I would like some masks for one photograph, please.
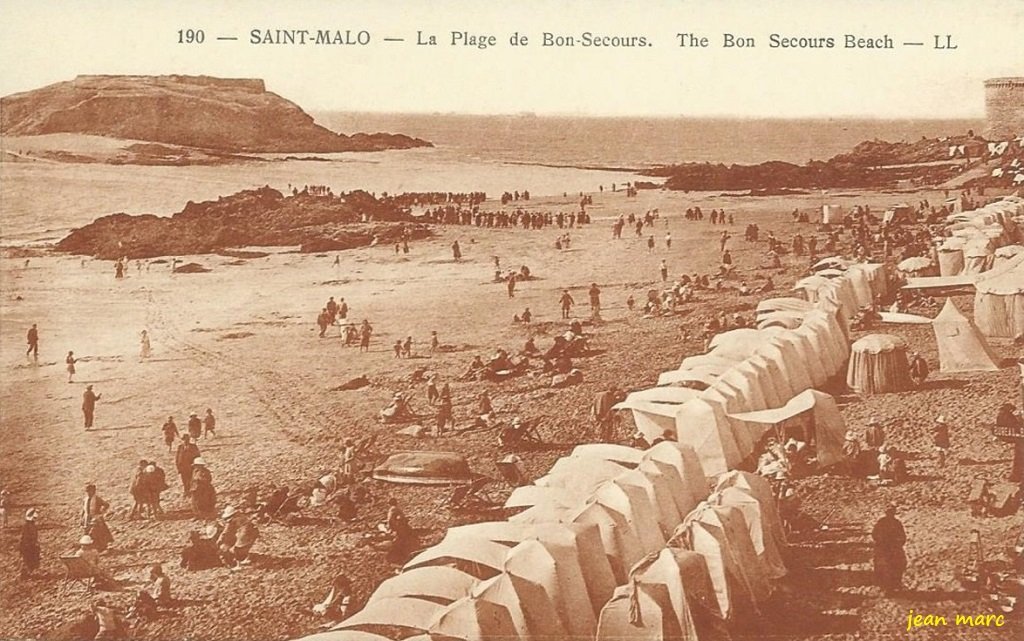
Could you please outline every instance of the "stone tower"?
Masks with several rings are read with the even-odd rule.
[[[1005,77],[986,80],[985,85],[987,128],[985,135],[989,140],[1000,140],[1012,138],[1024,134],[1024,77]]]

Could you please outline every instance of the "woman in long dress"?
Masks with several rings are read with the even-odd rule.
[[[68,382],[71,383],[74,375],[76,373],[75,364],[77,361],[74,356],[73,351],[69,351],[66,358],[66,367],[68,374]]]
[[[152,353],[150,339],[147,330],[142,330],[140,342],[140,359],[149,359]]]

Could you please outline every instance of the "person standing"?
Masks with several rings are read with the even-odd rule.
[[[514,298],[517,280],[516,272],[511,272],[508,278],[507,283],[508,298]]]
[[[187,426],[187,430],[189,435],[193,441],[198,441],[202,433],[202,422],[198,417],[197,413],[193,412],[190,416]]]
[[[38,346],[39,338],[37,324],[34,323],[28,331],[27,336],[28,350],[27,348],[26,356],[32,355],[35,360],[38,360]]]
[[[86,534],[90,536],[97,550],[103,552],[113,541],[113,537],[105,521],[105,515],[109,508],[109,503],[98,495],[95,484],[90,483],[85,486],[86,495],[83,502],[82,515],[82,523]]]
[[[915,387],[920,387],[928,377],[929,373],[929,368],[927,362],[918,353],[914,352],[910,355],[908,366],[910,378]]]
[[[670,250],[672,245],[672,239],[671,232],[666,232],[665,238],[666,248]]]
[[[663,259],[660,265],[660,272],[661,278],[663,282],[667,282],[668,276],[668,269],[666,261]]]
[[[204,437],[215,436],[216,420],[211,408],[207,408],[206,413],[203,419],[203,426],[204,430],[203,435]]]
[[[163,424],[162,429],[165,443],[169,453],[175,439],[179,437],[179,431],[174,421],[173,416],[169,416],[168,420]]]
[[[362,322],[359,333],[360,337],[360,352],[368,352],[370,340],[373,330],[371,326],[365,318]]]
[[[649,252],[650,253],[654,251],[655,244],[655,240],[653,234],[648,237],[647,245]]]
[[[563,319],[568,319],[570,316],[570,311],[575,302],[567,289],[565,289],[560,299],[561,310]]]
[[[720,254],[725,252],[726,245],[728,241],[731,237],[728,231],[722,231],[720,238]]]
[[[461,248],[457,240],[452,243],[451,248],[453,256],[455,262],[460,262],[462,257]]]
[[[147,330],[142,330],[140,341],[140,358],[144,360],[149,359],[152,354],[150,339]]]
[[[589,289],[589,300],[592,316],[595,320],[600,318],[601,303],[600,298],[601,292],[596,283],[592,283]]]
[[[101,395],[94,393],[92,384],[88,384],[83,395],[83,400],[82,409],[84,417],[84,425],[87,430],[93,426],[94,415],[96,403],[101,397]]]
[[[31,508],[26,511],[20,535],[19,548],[21,559],[20,578],[27,578],[38,569],[40,562],[40,548],[36,520],[38,516],[38,512],[35,508]]]
[[[354,483],[356,480],[356,475],[358,470],[357,455],[357,449],[354,441],[350,438],[346,438],[343,443],[343,449],[341,459],[341,474],[343,483]]]
[[[77,360],[74,356],[73,351],[69,351],[67,355],[65,360],[66,364],[66,369],[68,373],[68,383],[73,382],[73,377],[76,372],[75,365]]]
[[[874,556],[873,560],[875,577],[878,584],[886,595],[902,589],[903,575],[907,566],[907,561],[904,549],[906,541],[906,534],[903,525],[896,517],[897,509],[896,505],[890,505],[886,510],[885,515],[877,521],[872,530],[872,537],[874,544]]]
[[[885,442],[885,433],[883,428],[879,419],[874,417],[868,422],[865,434],[865,441],[868,448],[875,450],[879,450]]]
[[[723,252],[721,261],[723,265],[732,265],[732,258],[730,250],[727,249]]]
[[[945,417],[940,414],[935,420],[932,430],[932,438],[937,454],[937,464],[940,468],[945,466],[947,455],[951,445],[949,430]]]
[[[192,442],[189,434],[182,435],[182,442],[177,449],[175,459],[175,464],[182,482],[184,496],[189,496],[191,491],[191,482],[194,462],[200,455],[199,448]]]

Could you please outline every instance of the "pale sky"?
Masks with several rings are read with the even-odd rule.
[[[817,0],[511,1],[498,3],[445,0],[399,2],[334,0],[175,0],[0,0],[0,95],[29,90],[84,74],[188,74],[264,78],[268,88],[308,110],[680,116],[869,117],[978,117],[984,114],[983,79],[1000,76],[1024,76],[1024,0]],[[250,45],[251,29],[368,30],[372,38],[370,46]],[[639,48],[541,48],[544,31],[566,35],[645,36],[654,46]],[[770,49],[771,33],[789,37],[834,37],[834,49]],[[896,50],[853,50],[842,47],[845,33],[863,37],[891,36]],[[450,47],[452,30],[497,36],[495,48]],[[701,50],[678,47],[678,31],[708,36],[711,46]],[[721,48],[725,32],[756,38],[755,49]],[[207,40],[201,45],[177,44],[179,29],[203,29]],[[415,46],[417,30],[438,35],[439,47]],[[933,49],[935,34],[944,44],[948,33],[959,49],[947,51]],[[517,31],[531,40],[527,47],[511,47],[508,38]],[[405,38],[403,43],[382,42],[384,37]],[[922,47],[903,47],[902,42],[924,42]],[[238,41],[218,41],[216,36],[236,36]]]

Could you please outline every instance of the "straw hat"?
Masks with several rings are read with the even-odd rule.
[[[877,417],[873,417],[868,421],[867,425],[872,426],[880,425],[881,421]]]
[[[146,466],[145,471],[147,473],[153,473],[157,470],[156,469],[155,465],[151,464],[150,464]]]
[[[845,435],[845,440],[857,440],[857,438],[856,434],[852,431],[847,431]]]
[[[946,419],[944,415],[939,415],[935,420],[936,423],[942,424],[946,424]]]
[[[38,510],[34,508],[31,508],[26,511],[24,519],[27,521],[35,521],[38,516]]]
[[[198,457],[194,459],[193,464],[194,465],[201,465],[205,466],[205,461],[202,457]]]
[[[227,519],[233,516],[236,512],[236,508],[232,505],[227,505],[224,509],[222,513],[222,518]]]
[[[79,540],[79,545],[82,546],[92,545],[94,542],[91,536],[86,534],[82,536]]]

